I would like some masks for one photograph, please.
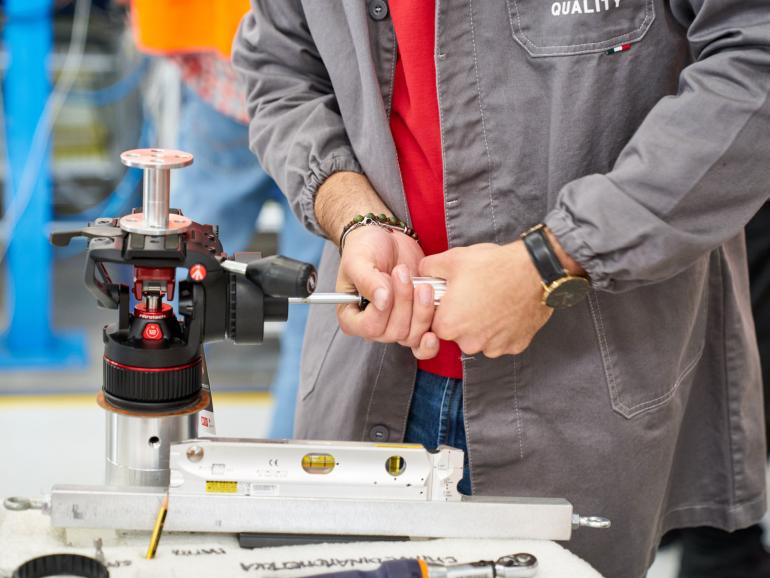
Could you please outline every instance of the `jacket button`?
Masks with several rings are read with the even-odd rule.
[[[383,425],[375,425],[370,429],[369,436],[370,441],[377,442],[384,442],[388,440],[389,436],[389,431],[387,427]]]
[[[371,0],[368,5],[368,11],[371,18],[376,21],[380,21],[385,19],[388,15],[388,5],[386,0]]]

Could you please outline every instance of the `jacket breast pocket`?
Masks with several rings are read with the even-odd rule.
[[[606,51],[642,40],[655,18],[654,0],[507,0],[514,39],[533,57],[575,55]]]

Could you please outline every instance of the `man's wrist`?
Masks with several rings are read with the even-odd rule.
[[[586,270],[578,263],[565,251],[555,235],[550,230],[548,227],[544,227],[544,232],[552,248],[554,253],[564,269],[569,275],[587,277]]]
[[[538,224],[524,232],[521,236],[521,240],[525,241],[525,246],[531,240],[539,236],[544,237],[544,243],[537,243],[542,246],[542,251],[545,251],[543,258],[553,264],[549,269],[562,268],[567,275],[574,276],[588,277],[583,267],[572,258],[563,248],[557,238],[547,226],[543,224]],[[532,253],[533,249],[528,249],[534,262],[540,260]],[[536,268],[540,269],[539,264]]]
[[[392,213],[378,195],[365,176],[354,172],[342,171],[330,175],[319,188],[316,197],[314,207],[317,221],[326,234],[328,238],[338,243],[345,227],[356,215],[370,213],[392,215]]]
[[[542,303],[554,309],[562,309],[574,306],[585,298],[590,290],[590,281],[580,265],[575,262],[563,249],[554,235],[550,235],[545,226],[541,223],[522,234],[521,239],[531,260],[540,277],[544,290]]]
[[[383,213],[378,215],[371,213],[365,215],[357,215],[348,223],[343,228],[338,245],[341,255],[344,248],[346,239],[350,233],[357,229],[371,225],[377,226],[391,233],[400,233],[418,241],[417,233],[404,222],[392,216],[389,216]]]

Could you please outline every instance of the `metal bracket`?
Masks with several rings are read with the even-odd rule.
[[[185,167],[193,163],[193,155],[182,151],[152,148],[153,149],[138,149],[127,151],[121,154],[121,160],[126,166],[144,169],[143,178],[143,212],[124,216],[120,220],[120,225],[123,230],[133,233],[149,235],[165,235],[176,234],[186,231],[192,223],[190,219],[177,214],[170,214],[170,170]]]
[[[321,499],[266,497],[217,494],[201,495],[196,494],[170,496],[165,531],[220,533],[257,533],[407,536],[418,538],[471,538],[568,540],[572,534],[573,506],[563,499],[465,497],[457,502],[418,502],[397,500]],[[64,528],[108,528],[126,530],[151,530],[165,492],[163,488],[122,488],[99,486],[60,486],[52,488],[50,510],[53,526]]]

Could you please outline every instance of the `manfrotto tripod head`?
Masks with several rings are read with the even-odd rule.
[[[182,409],[196,403],[201,389],[202,343],[229,338],[236,343],[262,342],[265,322],[287,320],[289,297],[307,297],[315,289],[316,275],[314,266],[279,256],[263,257],[257,253],[239,253],[229,258],[218,239],[218,226],[194,223],[178,210],[169,208],[170,170],[192,164],[192,155],[179,151],[156,149],[126,151],[120,156],[125,165],[144,168],[143,208],[120,218],[101,218],[82,229],[54,232],[50,238],[55,245],[65,246],[75,237],[88,237],[85,284],[100,306],[118,311],[117,322],[104,327],[103,393],[106,401],[117,409],[146,412],[165,412]],[[108,269],[119,265],[130,266],[133,271],[131,287],[122,282]],[[187,269],[187,277],[176,284],[177,268]],[[178,298],[178,316],[171,303],[176,294]]]

